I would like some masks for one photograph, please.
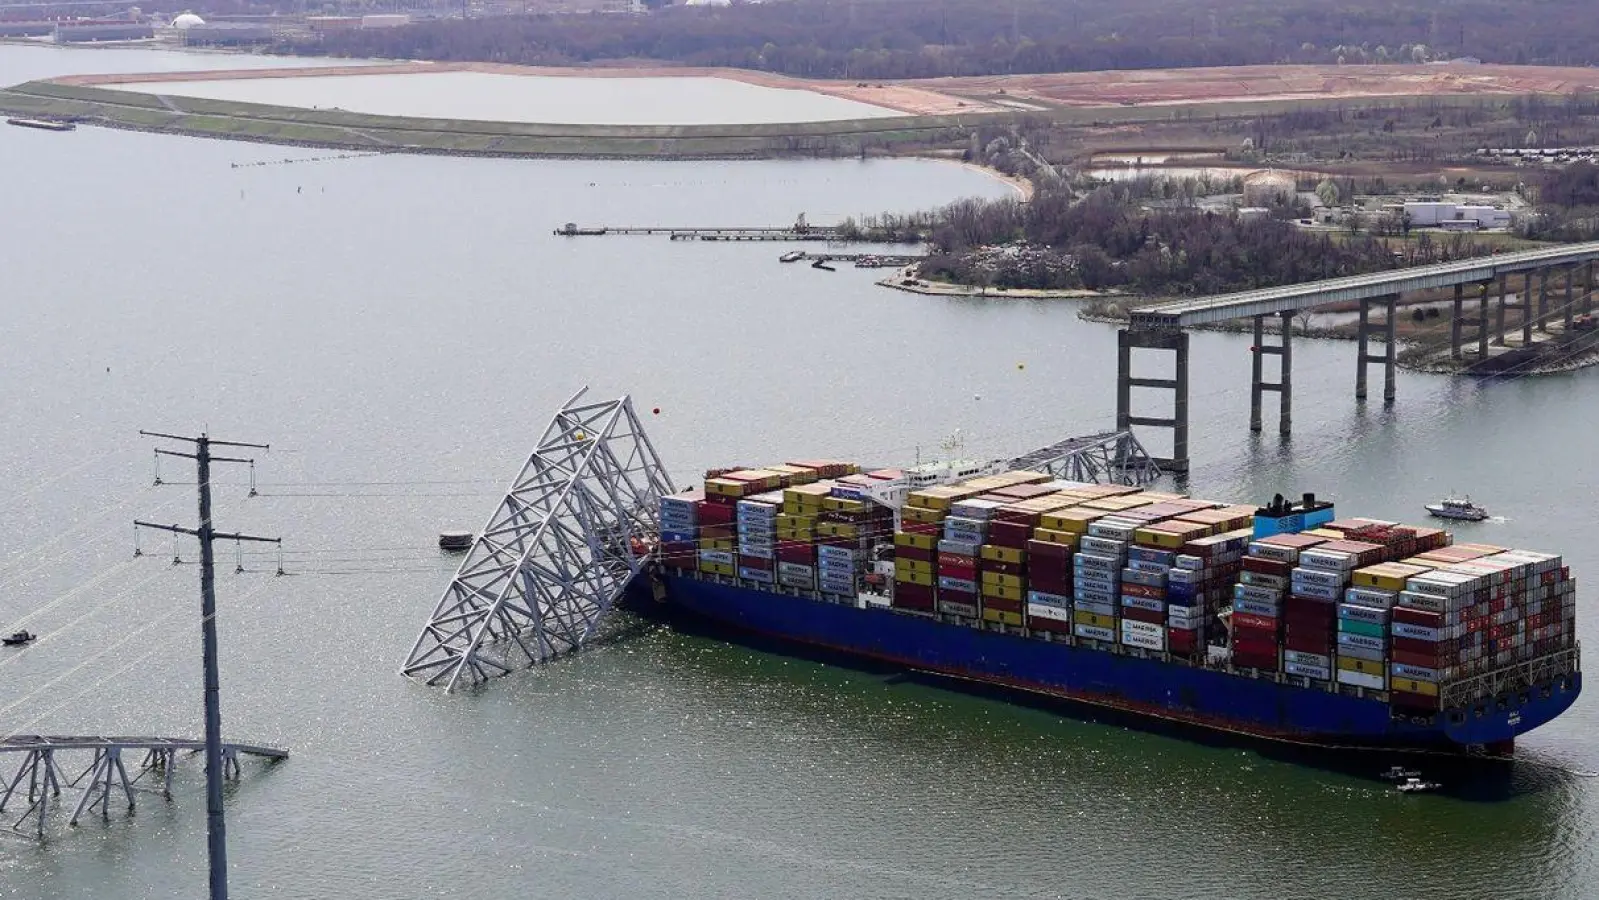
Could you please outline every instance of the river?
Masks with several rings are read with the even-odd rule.
[[[1115,336],[1112,327],[1078,321],[1075,303],[915,296],[874,287],[874,272],[777,265],[778,246],[551,236],[558,223],[773,223],[917,208],[1010,189],[978,172],[936,161],[701,163],[559,162],[392,156],[316,160],[332,153],[84,128],[68,135],[0,128],[7,183],[0,332],[0,628],[27,616],[41,643],[0,655],[0,718],[6,733],[199,733],[200,699],[193,544],[147,534],[135,559],[131,519],[193,523],[193,477],[178,459],[155,464],[143,428],[272,443],[256,460],[257,498],[241,465],[221,473],[215,522],[223,529],[285,536],[287,576],[274,577],[275,557],[219,547],[224,729],[230,738],[286,746],[293,757],[272,769],[249,761],[226,806],[235,897],[1103,897],[1578,898],[1598,894],[1599,778],[1593,697],[1519,743],[1527,759],[1506,798],[1400,797],[1363,778],[803,662],[659,629],[453,697],[401,678],[396,670],[454,568],[432,548],[438,529],[481,524],[558,402],[585,383],[600,397],[632,392],[661,454],[681,483],[709,464],[823,455],[908,463],[959,428],[968,454],[1011,453],[1112,424]],[[1581,578],[1599,577],[1592,457],[1599,372],[1482,383],[1400,372],[1396,407],[1353,402],[1353,348],[1345,342],[1298,342],[1294,439],[1248,434],[1248,337],[1195,333],[1191,490],[1223,500],[1311,490],[1336,498],[1343,514],[1415,520],[1425,500],[1467,489],[1503,519],[1459,529],[1464,538],[1563,552]],[[136,815],[0,844],[0,898],[199,897],[205,881],[204,801],[198,765],[189,765],[172,804],[145,795]],[[100,67],[94,52],[0,47],[0,82]],[[1578,627],[1594,636],[1599,612],[1584,594]]]

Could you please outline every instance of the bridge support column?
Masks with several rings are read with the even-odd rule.
[[[1547,333],[1548,321],[1550,317],[1549,298],[1549,290],[1550,268],[1540,269],[1537,327],[1539,331]]]
[[[1395,294],[1380,298],[1385,303],[1386,321],[1383,325],[1373,325],[1370,321],[1371,305],[1376,298],[1365,298],[1360,301],[1358,333],[1356,399],[1363,400],[1367,398],[1367,367],[1369,363],[1382,363],[1384,367],[1384,404],[1391,404],[1395,396],[1396,340],[1399,295]],[[1388,344],[1383,354],[1375,355],[1369,352],[1369,340],[1372,335],[1381,333]]]
[[[1262,426],[1263,393],[1274,390],[1279,396],[1279,435],[1289,436],[1291,428],[1291,358],[1293,311],[1279,312],[1280,324],[1280,341],[1274,346],[1266,344],[1264,324],[1267,314],[1254,316],[1254,343],[1252,350],[1251,410],[1250,429],[1260,433]],[[1276,355],[1280,358],[1279,379],[1276,383],[1264,381],[1264,358],[1268,355]]]
[[[1574,316],[1574,283],[1576,279],[1577,271],[1576,265],[1566,267],[1564,302],[1562,306],[1564,328],[1566,333],[1570,333],[1572,329]]]
[[[1534,272],[1527,272],[1523,280],[1523,295],[1521,299],[1520,308],[1522,315],[1522,348],[1530,347],[1532,343],[1533,324],[1535,317],[1535,311],[1533,303],[1533,284]],[[1540,309],[1542,304],[1540,300]]]
[[[1483,281],[1479,287],[1479,310],[1477,340],[1478,344],[1478,361],[1487,360],[1489,341],[1488,319],[1489,313],[1489,297],[1492,281]]]
[[[1135,426],[1169,428],[1172,432],[1172,456],[1168,459],[1156,459],[1157,464],[1167,471],[1185,474],[1188,470],[1188,386],[1189,334],[1173,329],[1123,329],[1118,331],[1117,430],[1123,431]],[[1134,377],[1132,373],[1132,356],[1135,349],[1170,350],[1174,355],[1174,372],[1171,378]],[[1173,394],[1172,415],[1168,418],[1132,415],[1132,388],[1150,388],[1171,390]]]
[[[1501,274],[1499,280],[1499,301],[1496,312],[1494,345],[1505,346],[1505,313],[1508,303],[1508,275]]]
[[[1451,325],[1451,358],[1460,359],[1462,354],[1461,348],[1463,303],[1463,285],[1456,284],[1454,290]]]
[[[1590,260],[1585,267],[1583,310],[1583,314],[1589,314],[1593,312],[1594,291],[1594,263]]]

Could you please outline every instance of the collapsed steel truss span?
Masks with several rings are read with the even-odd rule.
[[[473,685],[579,648],[593,633],[599,621],[642,568],[646,558],[637,542],[654,541],[659,498],[674,489],[627,396],[599,403],[581,403],[586,387],[557,411],[538,444],[470,550],[418,638],[401,672],[452,689],[464,678]]]
[[[1128,485],[1144,485],[1156,481],[1161,475],[1160,468],[1129,430],[1071,438],[1035,451],[1010,461],[1011,468],[1046,472],[1057,478],[1094,483],[1107,482]]]
[[[0,761],[19,760],[15,769],[0,782],[0,814],[15,801],[27,802],[25,811],[9,827],[19,831],[24,822],[34,819],[38,836],[43,839],[49,814],[66,806],[59,800],[63,791],[78,790],[77,802],[71,806],[70,824],[75,826],[86,813],[109,818],[114,794],[121,793],[129,811],[134,809],[136,792],[147,792],[171,799],[174,775],[182,758],[204,750],[204,741],[180,738],[135,736],[15,736],[0,740]],[[234,781],[243,774],[237,757],[251,754],[271,760],[288,758],[287,751],[263,746],[226,743],[222,745],[223,776]],[[141,754],[131,776],[124,755]]]

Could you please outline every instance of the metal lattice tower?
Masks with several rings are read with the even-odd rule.
[[[1057,478],[1091,483],[1109,482],[1127,485],[1144,485],[1156,481],[1162,474],[1158,465],[1130,431],[1119,431],[1072,438],[1034,451],[1009,462],[1012,468],[1047,472]]]
[[[586,388],[573,397],[554,415],[542,438],[473,545],[410,652],[401,672],[452,689],[464,677],[473,685],[580,648],[641,569],[646,558],[635,551],[635,539],[651,540],[656,536],[659,499],[673,488],[627,397],[597,403],[581,403]]]

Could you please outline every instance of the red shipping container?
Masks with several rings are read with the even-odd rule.
[[[1242,561],[1242,570],[1256,573],[1281,577],[1290,577],[1293,564],[1279,561],[1246,556]]]
[[[1254,668],[1275,671],[1278,666],[1278,659],[1275,653],[1255,653],[1241,652],[1235,649],[1233,656],[1233,665],[1239,667]]]
[[[1161,600],[1165,599],[1168,592],[1164,589],[1144,585],[1128,583],[1124,583],[1119,587],[1123,595]]]
[[[1332,651],[1334,640],[1330,634],[1315,635],[1291,634],[1285,636],[1283,643],[1286,649],[1320,655],[1330,655]]]
[[[942,526],[937,523],[929,523],[903,522],[900,529],[905,533],[934,536],[939,536],[942,531]]]
[[[736,507],[732,505],[714,502],[708,499],[696,504],[697,514],[697,522],[701,525],[728,525],[734,523],[736,516]]]
[[[736,537],[735,530],[732,526],[722,525],[702,525],[699,529],[699,537],[706,539],[732,539]]]
[[[1285,625],[1293,625],[1305,630],[1335,630],[1336,624],[1335,616],[1303,611],[1296,611],[1292,613],[1285,612],[1283,619]]]
[[[1390,639],[1393,650],[1425,654],[1435,654],[1439,651],[1441,642],[1436,642],[1404,637],[1395,636]]]
[[[940,564],[937,569],[939,576],[959,579],[976,582],[980,576],[975,566],[957,566]]]
[[[741,554],[737,557],[739,566],[746,568],[768,571],[772,571],[775,567],[775,560]]]
[[[776,547],[777,558],[783,562],[807,565],[815,565],[815,549],[813,545],[806,543],[779,541]]]
[[[1275,634],[1279,621],[1273,618],[1250,613],[1234,612],[1232,619],[1235,628],[1246,630],[1252,629]]]
[[[896,559],[903,559],[931,563],[935,561],[936,555],[934,551],[911,547],[901,546],[896,546],[894,553]]]
[[[938,588],[938,599],[975,606],[979,604],[979,595],[975,592],[970,592],[940,588]]]
[[[1441,613],[1404,607],[1395,607],[1392,612],[1393,621],[1427,627],[1441,627],[1443,623],[1443,617]]]
[[[1172,628],[1167,628],[1168,646],[1171,651],[1186,653],[1196,648],[1198,641],[1198,632],[1193,630]]]
[[[1452,664],[1452,661],[1442,655],[1417,653],[1409,651],[1397,650],[1390,650],[1390,655],[1392,662],[1400,664],[1432,669],[1442,668]]]
[[[1144,622],[1149,624],[1162,625],[1166,623],[1167,617],[1164,612],[1158,612],[1124,605],[1120,610],[1123,618],[1134,621]]]
[[[936,562],[940,565],[948,565],[970,567],[975,569],[979,557],[939,552],[936,557]]]
[[[988,543],[1016,549],[1024,549],[1030,539],[1032,528],[1024,524],[994,521],[990,523],[988,531]]]
[[[1025,564],[1006,563],[988,559],[980,559],[978,567],[980,571],[1017,576],[1022,576],[1026,574],[1026,568]]]
[[[1034,512],[1006,507],[995,511],[993,515],[993,521],[1026,525],[1030,530],[1037,527],[1042,514]]]
[[[1030,579],[1070,583],[1073,578],[1072,570],[1055,567],[1039,566],[1035,564],[1030,566],[1027,574]]]
[[[1026,547],[1030,558],[1037,562],[1040,557],[1065,560],[1069,565],[1073,552],[1072,548],[1067,545],[1037,540],[1028,540]]]
[[[1014,613],[1023,613],[1023,605],[1021,601],[992,597],[984,595],[981,601],[983,609]]]
[[[899,599],[904,598],[918,600],[931,605],[935,597],[935,592],[932,587],[900,582],[894,586],[894,597],[897,606]]]

